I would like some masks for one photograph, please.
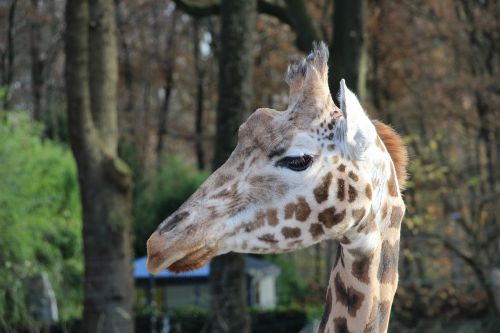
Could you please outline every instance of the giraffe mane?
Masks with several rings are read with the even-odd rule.
[[[402,139],[396,131],[392,127],[374,119],[373,123],[380,138],[383,142],[389,153],[394,164],[395,169],[399,184],[400,188],[403,190],[406,184],[407,174],[408,153],[404,143]]]

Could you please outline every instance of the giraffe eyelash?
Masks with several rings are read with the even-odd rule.
[[[293,171],[301,171],[305,170],[311,166],[313,161],[313,157],[309,155],[305,155],[295,156],[288,156],[281,159],[276,162],[275,165],[277,167],[284,167],[289,169]]]

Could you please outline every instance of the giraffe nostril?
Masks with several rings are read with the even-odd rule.
[[[169,219],[164,225],[160,227],[158,231],[160,235],[173,229],[179,223],[190,215],[190,213],[186,211],[184,211],[176,214]]]

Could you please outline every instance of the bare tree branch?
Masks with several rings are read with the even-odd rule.
[[[323,35],[316,27],[313,20],[309,14],[304,0],[286,0],[286,6],[280,6],[264,0],[258,0],[257,5],[258,13],[270,15],[276,18],[281,22],[290,26],[295,32],[297,36],[296,46],[305,53],[309,51],[313,41],[323,39]],[[177,8],[193,17],[198,18],[220,14],[220,3],[208,5],[200,5],[184,0],[173,0]]]

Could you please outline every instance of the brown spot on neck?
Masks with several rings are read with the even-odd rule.
[[[392,209],[390,220],[390,225],[388,225],[392,228],[400,228],[401,223],[403,216],[404,213],[402,208],[398,206],[393,206]]]
[[[370,282],[369,273],[370,268],[373,258],[373,253],[365,253],[361,251],[357,250],[351,250],[347,251],[354,257],[354,262],[353,260],[351,272],[353,276],[362,282],[367,284]]]
[[[398,266],[399,252],[399,240],[396,241],[394,245],[391,245],[388,240],[384,240],[382,244],[381,251],[380,262],[377,274],[378,279],[382,283],[386,283],[395,284],[398,272],[397,270]]]
[[[323,314],[320,324],[318,328],[318,333],[325,333],[325,328],[331,313],[332,305],[332,295],[331,290],[332,289],[328,288],[327,293],[325,308]]]
[[[333,319],[334,328],[334,332],[337,333],[350,333],[350,331],[348,329],[347,319],[343,317],[337,317]]]
[[[363,333],[386,332],[388,324],[391,306],[391,302],[386,300],[379,302],[376,297],[374,297],[368,321],[364,330]]]
[[[389,194],[394,197],[398,196],[398,189],[396,184],[394,172],[392,166],[391,169],[391,175],[388,181],[387,185]]]
[[[350,316],[354,317],[358,311],[361,307],[365,297],[363,293],[351,286],[346,286],[340,275],[338,271],[334,280],[335,293],[336,297],[336,301],[346,307],[348,312]]]

